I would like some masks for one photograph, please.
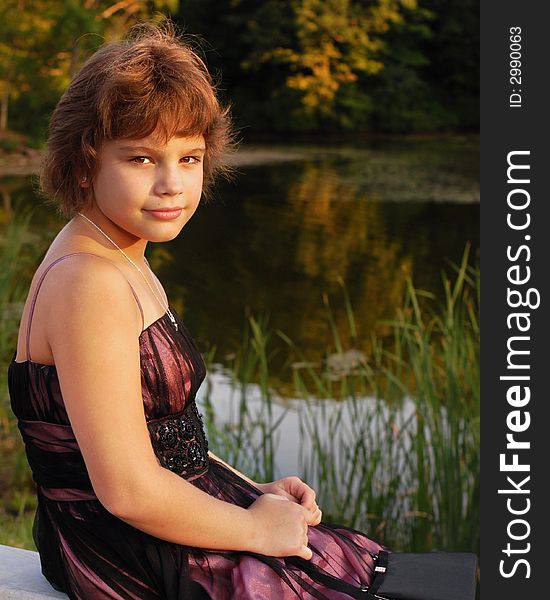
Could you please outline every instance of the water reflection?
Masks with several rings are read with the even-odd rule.
[[[271,418],[269,425],[277,424],[273,433],[273,443],[275,478],[300,474],[317,490],[321,484],[316,473],[310,466],[315,459],[315,445],[311,438],[310,423],[316,423],[322,432],[322,439],[330,442],[330,446],[334,451],[333,459],[336,463],[348,461],[341,448],[353,447],[357,433],[353,423],[355,414],[350,397],[336,404],[332,399],[318,399],[305,410],[303,399],[288,397],[273,397],[270,409]],[[213,424],[218,431],[230,431],[235,437],[243,419],[242,390],[238,389],[231,377],[217,369],[208,374],[208,386],[204,382],[197,394],[197,402],[203,414],[208,410],[206,398],[213,414]],[[246,442],[241,449],[240,458],[250,473],[261,470],[262,457],[263,429],[258,426],[247,429]],[[250,423],[257,424],[265,422],[266,418],[265,398],[257,385],[246,385],[246,410]],[[369,427],[371,436],[376,434],[376,425],[380,422],[372,416],[378,414],[378,418],[388,419],[389,410],[383,403],[379,406],[377,399],[371,396],[364,396],[355,401],[362,406],[362,415],[367,414],[371,417],[361,419],[361,423]],[[406,396],[401,407],[391,413],[391,418],[396,419],[401,423],[407,422],[415,412],[414,402]],[[337,421],[338,425],[337,432],[330,426]],[[408,439],[404,443],[408,450]],[[370,432],[363,432],[363,437]]]

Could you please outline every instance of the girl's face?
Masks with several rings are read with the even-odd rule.
[[[157,242],[175,239],[197,208],[201,197],[203,178],[203,161],[205,150],[204,136],[190,137],[174,137],[164,144],[153,134],[145,138],[135,140],[117,139],[105,142],[99,153],[99,167],[92,184],[95,203],[102,213],[120,228],[137,238]]]

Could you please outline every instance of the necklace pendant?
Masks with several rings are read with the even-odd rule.
[[[167,312],[170,319],[177,332],[178,330],[178,325],[174,317],[169,308],[167,308]]]

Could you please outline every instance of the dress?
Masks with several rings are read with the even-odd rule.
[[[362,533],[342,526],[323,523],[309,529],[309,545],[314,557],[309,561],[296,557],[276,558],[248,552],[210,550],[180,545],[160,539],[137,529],[108,512],[95,495],[63,402],[55,366],[32,362],[29,352],[29,339],[36,296],[45,275],[59,261],[79,253],[62,256],[47,267],[38,283],[31,307],[27,335],[27,361],[16,362],[14,353],[8,372],[8,385],[12,410],[16,416],[37,489],[38,505],[33,530],[43,574],[56,589],[66,592],[71,599],[176,600],[212,599],[217,600],[244,600],[343,599],[366,597],[365,587],[373,578],[373,557],[382,547]],[[142,331],[139,338],[142,392],[146,418],[152,445],[160,465],[177,473],[208,494],[247,508],[262,492],[207,454],[208,446],[201,417],[195,402],[195,395],[206,374],[205,365],[194,341],[178,314],[170,306],[178,325],[177,331],[166,313]],[[140,309],[137,294],[132,290]]]

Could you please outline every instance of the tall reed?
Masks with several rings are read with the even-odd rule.
[[[345,286],[341,283],[346,304],[351,348],[344,347],[326,296],[327,318],[334,342],[321,365],[311,364],[284,332],[275,331],[299,360],[292,372],[296,396],[300,398],[300,452],[303,478],[316,486],[325,518],[364,530],[395,549],[418,550],[439,549],[479,551],[479,269],[468,264],[470,246],[466,248],[460,265],[454,265],[454,279],[443,273],[444,302],[437,302],[432,294],[415,289],[409,280],[403,304],[393,320],[384,324],[392,327],[391,339],[370,335],[371,355],[365,359],[357,349],[362,346]],[[210,435],[218,451],[242,470],[266,480],[273,475],[273,446],[281,421],[273,422],[272,403],[276,392],[270,388],[268,338],[261,322],[249,316],[247,334],[230,370],[234,391],[240,395],[237,421],[222,424],[216,421],[208,392],[205,397]],[[252,414],[248,399],[255,381],[262,401],[260,414]],[[334,356],[350,364],[336,373],[334,367]]]
[[[454,281],[443,274],[444,303],[436,303],[427,294],[419,294],[409,282],[404,305],[393,322],[395,342],[393,351],[386,352],[382,371],[390,376],[398,372],[402,376],[394,378],[396,382],[412,381],[411,392],[415,410],[409,433],[411,446],[410,458],[413,492],[410,498],[413,511],[410,532],[411,545],[418,549],[433,548],[479,550],[479,424],[480,408],[479,385],[479,269],[468,265],[469,247],[467,245],[460,265],[456,266]],[[408,391],[401,382],[404,395]]]
[[[247,326],[244,330],[241,345],[231,358],[228,372],[232,382],[230,395],[227,399],[227,403],[235,408],[236,417],[228,422],[222,422],[216,417],[211,397],[212,388],[207,377],[207,388],[204,398],[204,406],[205,418],[209,434],[209,444],[231,464],[235,465],[254,479],[260,481],[272,480],[275,476],[274,447],[278,444],[277,430],[284,417],[284,413],[275,420],[273,416],[273,398],[274,392],[271,384],[269,366],[274,354],[268,351],[269,340],[272,334],[268,330],[268,317],[264,315],[256,318],[248,313]],[[214,364],[215,347],[206,356],[206,363],[210,372],[215,372],[217,368]],[[259,397],[259,411],[253,411],[249,400],[253,392]]]

